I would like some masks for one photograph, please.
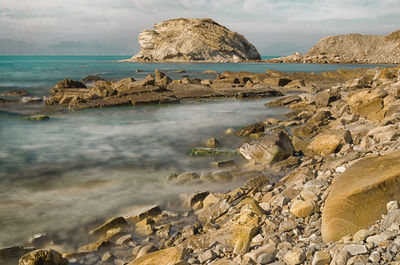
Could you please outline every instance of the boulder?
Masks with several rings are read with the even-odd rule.
[[[263,122],[258,122],[260,123],[256,123],[243,128],[237,132],[237,135],[240,136],[248,136],[253,133],[262,132],[264,132],[264,129],[265,127]]]
[[[179,18],[162,22],[155,25],[153,30],[146,30],[141,32],[138,37],[138,41],[140,46],[140,52],[131,58],[130,61],[171,61],[180,62],[197,61],[220,62],[233,62],[249,60],[259,60],[261,58],[255,47],[250,43],[241,35],[228,29],[209,18],[200,19],[194,18]]]
[[[83,83],[79,81],[69,79],[65,79],[56,84],[55,89],[75,88],[86,88],[86,85]]]
[[[178,261],[183,260],[186,254],[184,249],[180,247],[172,247],[168,248],[149,253],[146,254],[136,259],[129,263],[127,264],[130,265],[153,265],[155,264],[160,265],[164,265],[173,264]]]
[[[351,113],[357,114],[361,116],[370,120],[381,120],[385,117],[384,107],[384,103],[383,99],[388,94],[384,91],[376,90],[371,91],[367,90],[362,90],[348,98],[347,102],[350,106]]]
[[[382,214],[387,213],[386,205],[389,201],[400,200],[400,152],[398,151],[381,156],[366,158],[355,163],[351,166],[343,173],[334,179],[322,213],[322,226],[321,231],[324,242],[335,241],[350,233],[354,233],[375,223],[376,220],[381,218]]]
[[[294,148],[289,137],[283,132],[274,132],[273,134],[269,134],[262,137],[257,140],[257,141],[249,143],[245,143],[240,146],[238,151],[243,157],[249,161],[262,164],[270,164],[284,159],[292,155],[294,151]]]
[[[67,265],[69,261],[65,258],[63,258],[61,254],[53,250],[36,250],[31,252],[30,252],[22,256],[19,261],[19,265],[38,265],[42,264],[49,265]]]
[[[328,133],[330,134],[322,134],[315,137],[312,141],[307,147],[307,149],[312,151],[314,153],[321,156],[326,156],[334,152],[339,145],[341,141],[340,137],[338,135]]]

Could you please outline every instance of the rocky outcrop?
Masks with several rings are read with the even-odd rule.
[[[375,223],[386,211],[386,204],[393,200],[400,200],[400,152],[396,152],[389,154],[365,159],[356,163],[350,167],[341,175],[337,177],[333,183],[322,214],[322,237],[325,242],[335,241],[348,234],[354,233]]]
[[[271,60],[275,62],[291,63],[289,62],[300,63],[351,63],[374,64],[396,64],[400,63],[400,30],[385,36],[366,35],[354,34],[334,36],[330,36],[322,39],[317,43],[305,54],[296,53],[292,55]]]
[[[209,18],[202,19],[190,18],[179,18],[162,22],[155,25],[153,30],[146,30],[141,32],[138,37],[138,41],[140,45],[140,52],[129,60],[132,61],[163,61],[186,62],[192,61],[195,62],[234,62],[252,60],[260,60],[261,58],[256,48],[241,35],[228,29]]]
[[[130,77],[115,82],[103,80],[96,81],[93,85],[87,86],[82,82],[66,79],[59,82],[51,91],[45,102],[47,109],[56,110],[60,110],[67,109],[71,110],[87,108],[127,105],[176,103],[182,100],[207,98],[226,97],[236,97],[237,99],[252,98],[261,98],[279,96],[284,95],[274,87],[268,86],[261,83],[256,77],[236,78],[227,78],[223,76],[219,77],[215,80],[205,80],[184,78],[181,80],[173,80],[159,70],[155,70],[154,74],[150,74],[140,81]]]

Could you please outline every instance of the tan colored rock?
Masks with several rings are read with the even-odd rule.
[[[334,134],[323,134],[316,136],[313,140],[307,147],[307,149],[312,151],[312,152],[321,156],[326,156],[334,152],[339,145],[341,141],[340,137]]]
[[[155,25],[153,30],[146,30],[141,32],[138,37],[138,41],[141,48],[140,52],[131,58],[131,61],[168,61],[183,62],[192,61],[225,62],[233,62],[249,60],[259,60],[261,58],[255,47],[250,43],[240,34],[233,32],[209,18],[202,19],[190,18],[179,18],[162,22]]]
[[[386,203],[395,200],[400,200],[400,152],[398,151],[385,155],[376,157],[366,158],[355,163],[351,166],[342,174],[334,179],[329,195],[325,203],[322,214],[322,226],[321,231],[324,242],[335,241],[346,235],[356,232],[371,225],[386,212]]]
[[[304,218],[309,216],[313,214],[316,210],[316,206],[314,201],[310,200],[303,201],[301,200],[297,200],[295,201],[294,201],[291,208],[290,207],[290,212],[291,212],[296,216],[300,218]]]
[[[289,137],[285,133],[281,132],[277,133],[266,135],[260,138],[256,142],[250,143],[244,143],[238,150],[241,155],[246,159],[253,162],[263,164],[268,164],[285,159],[293,154],[294,150],[293,146]]]
[[[351,112],[365,118],[372,120],[382,120],[385,115],[383,108],[384,106],[383,99],[387,94],[386,92],[377,90],[370,91],[368,90],[364,90],[351,96],[347,101],[350,106]]]
[[[129,263],[127,264],[130,265],[164,265],[173,264],[176,262],[183,260],[186,253],[185,252],[183,248],[179,247],[172,247],[164,249],[158,251],[152,252],[140,257]]]
[[[273,86],[285,86],[291,82],[293,80],[288,79],[278,78],[266,78],[263,80],[263,84]]]
[[[386,36],[380,36],[368,35],[352,34],[326,37],[322,39],[309,50],[306,54],[306,56],[312,56],[325,55],[326,57],[337,56],[339,62],[376,63],[376,64],[383,63],[383,64],[400,63],[399,53],[400,35],[400,31],[396,31]]]
[[[36,250],[26,254],[21,257],[18,264],[21,265],[36,265],[40,264],[53,265],[67,265],[69,261],[65,258],[63,258],[61,254],[53,250]]]

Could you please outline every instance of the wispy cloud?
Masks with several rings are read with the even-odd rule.
[[[367,34],[386,34],[399,28],[400,0],[355,0],[351,1],[343,0],[255,0],[177,0],[173,1],[161,0],[47,0],[0,0],[0,36],[17,40],[41,43],[48,43],[60,41],[85,41],[93,39],[108,41],[115,41],[119,45],[123,44],[137,48],[136,39],[138,34],[141,30],[151,28],[156,22],[177,17],[210,17],[231,29],[240,32],[259,47],[278,42],[295,42],[301,45],[310,45],[315,41],[327,35],[356,32]]]

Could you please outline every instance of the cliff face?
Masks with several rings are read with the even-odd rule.
[[[383,64],[396,64],[400,63],[400,30],[385,36],[379,36],[354,34],[334,36],[327,37],[322,39],[311,48],[306,54],[302,55],[298,53],[286,57],[278,58],[282,62],[294,62],[317,63],[360,63]]]
[[[255,47],[240,34],[231,31],[225,27],[220,25],[211,19],[180,18],[162,22],[155,25],[153,30],[147,30],[143,31],[139,34],[138,39],[141,49],[139,53],[131,58],[130,61],[164,61],[187,62],[193,61],[206,62],[232,62],[261,59],[259,54]]]

